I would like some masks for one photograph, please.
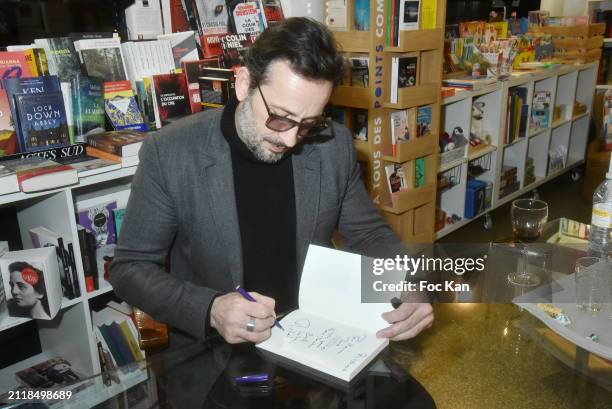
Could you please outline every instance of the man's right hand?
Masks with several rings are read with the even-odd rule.
[[[271,333],[271,328],[274,324],[276,316],[274,312],[275,300],[269,297],[264,296],[254,292],[249,293],[257,302],[252,302],[245,299],[238,293],[234,292],[228,294],[216,297],[213,301],[210,316],[210,323],[211,327],[216,329],[227,342],[232,344],[244,342],[260,343],[270,337]],[[252,332],[247,331],[247,323],[253,318],[255,325]]]

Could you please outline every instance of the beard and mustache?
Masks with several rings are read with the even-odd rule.
[[[236,126],[238,135],[242,141],[258,160],[266,163],[273,164],[278,162],[290,151],[281,139],[277,139],[272,135],[261,135],[257,129],[254,112],[252,107],[253,99],[253,93],[249,93],[248,97],[244,101],[238,105],[236,112]],[[267,149],[262,145],[265,141],[278,147],[287,149],[283,152],[274,152]]]

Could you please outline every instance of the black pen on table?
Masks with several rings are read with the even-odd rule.
[[[247,300],[252,302],[256,302],[256,300],[245,290],[240,286],[237,286],[235,290]],[[275,321],[274,326],[275,326],[284,331],[284,329],[281,325],[278,320],[275,319]]]

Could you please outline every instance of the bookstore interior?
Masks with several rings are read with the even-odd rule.
[[[0,4],[0,407],[73,408],[391,408],[612,408],[612,0],[6,0]],[[324,104],[298,102],[311,96],[290,90],[294,81],[311,89],[334,83]],[[335,79],[300,67],[307,60],[323,66],[324,55],[333,47]],[[294,311],[276,311],[270,301],[284,293],[286,284],[296,285]],[[293,81],[285,86],[269,74],[252,83],[256,60],[267,74],[286,66]],[[288,261],[295,280],[260,271]],[[301,51],[290,44],[315,32],[321,37]],[[372,302],[371,291],[397,291],[398,298]],[[370,280],[389,279],[399,271],[402,286]],[[255,163],[242,165],[238,143]],[[281,159],[265,164],[257,149]],[[413,285],[429,298],[415,302]],[[292,27],[307,27],[303,33],[285,34]],[[391,255],[388,243],[404,244]]]

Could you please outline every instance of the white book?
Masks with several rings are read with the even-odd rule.
[[[78,176],[75,169],[67,165],[62,165],[50,160],[36,156],[19,159],[4,161],[3,165],[12,170],[17,174],[20,190],[25,193],[35,192],[39,191],[52,189],[78,183]]]
[[[172,29],[171,6],[171,0],[160,0],[161,9],[163,26],[163,34],[172,34]]]
[[[74,114],[73,109],[72,88],[72,84],[69,82],[61,82],[60,87],[62,94],[65,109],[66,117],[66,121],[69,132],[71,139],[71,143],[74,142],[85,142],[85,136],[80,136],[78,140],[72,141],[74,138]]]
[[[87,70],[88,75],[100,77],[107,81],[117,81],[127,79],[127,73],[125,59],[122,50],[120,39],[117,36],[112,38],[90,39],[84,39],[73,42],[80,60]],[[100,61],[106,61],[101,64]]]
[[[347,0],[328,0],[326,5],[327,7],[326,26],[332,31],[347,31]]]
[[[419,30],[420,0],[400,0],[399,25],[399,31],[414,30]]]
[[[162,20],[160,6],[158,1],[151,1],[135,0],[134,3],[125,9],[126,25],[128,29],[128,36],[130,40],[149,39],[154,39],[158,35],[163,34]]]
[[[0,164],[0,195],[8,194],[12,193],[19,192],[19,185],[16,173],[12,170]]]
[[[398,88],[397,90],[398,77],[399,57],[392,57],[391,77],[390,90],[390,103],[397,103],[397,94]]]
[[[62,298],[62,291],[59,267],[55,247],[45,247],[41,248],[10,252],[3,255],[0,259],[0,269],[4,286],[7,291],[6,295],[10,316],[49,320],[53,319],[61,308]]]
[[[299,365],[306,366],[324,375],[329,375],[345,382],[349,382],[377,356],[388,344],[389,340],[376,338],[376,332],[390,325],[382,318],[381,314],[392,309],[389,303],[361,303],[361,255],[310,245],[301,277],[299,292],[299,309],[292,312],[283,318],[280,322],[285,331],[273,326],[271,337],[256,346],[277,356],[282,360],[287,359]]]

